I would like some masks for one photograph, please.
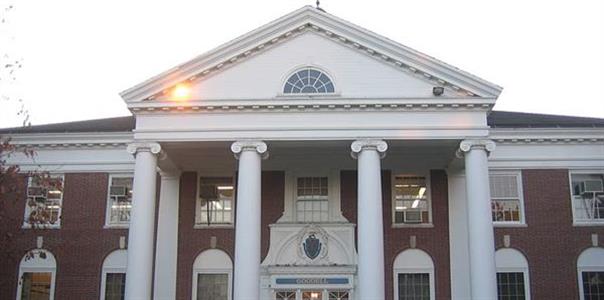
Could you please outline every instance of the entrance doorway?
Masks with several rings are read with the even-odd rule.
[[[285,290],[275,291],[275,300],[350,300],[350,292],[347,290],[331,290],[325,289],[321,290],[317,289],[310,290],[300,289],[292,290]]]

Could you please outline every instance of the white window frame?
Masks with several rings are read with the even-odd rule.
[[[604,262],[600,258],[604,252],[604,248],[595,246],[583,250],[579,255],[577,261],[577,278],[579,294],[579,300],[585,300],[584,293],[582,272],[604,272]],[[582,255],[592,250],[598,251],[596,259],[595,260],[601,265],[593,265],[594,259],[590,260],[590,265],[586,266],[580,266],[581,262]]]
[[[107,190],[107,201],[105,219],[105,223],[104,228],[114,228],[118,229],[129,228],[129,222],[125,223],[111,223],[111,210],[112,200],[110,194],[112,183],[112,178],[131,178],[134,182],[134,173],[117,173],[115,174],[110,174],[108,179]]]
[[[391,216],[392,228],[398,228],[421,227],[433,227],[433,211],[431,187],[431,177],[429,171],[416,172],[400,170],[391,172],[391,182],[390,186],[391,190]],[[396,211],[396,193],[395,180],[396,176],[410,176],[425,177],[426,183],[426,193],[425,191],[428,213],[428,223],[397,223],[395,215]]]
[[[297,177],[328,177],[328,221],[322,223],[339,223],[348,222],[342,214],[341,209],[340,184],[340,170],[336,169],[325,169],[313,168],[306,170],[302,169],[292,170],[285,170],[285,177],[284,202],[284,210],[283,215],[276,223],[288,223],[307,224],[309,223],[299,222],[297,218]]]
[[[50,178],[61,178],[62,182],[61,198],[59,201],[59,209],[57,218],[57,222],[54,224],[45,224],[38,228],[43,229],[60,229],[61,225],[64,195],[65,193],[65,174],[49,174]],[[28,190],[34,177],[29,177],[28,180],[26,190],[26,199],[22,229],[29,229],[33,227],[28,221],[30,210],[27,199],[28,197]]]
[[[530,285],[529,270],[530,266],[528,260],[524,254],[520,251],[516,249],[512,248],[501,248],[497,249],[495,253],[497,258],[497,251],[503,251],[512,250],[516,253],[513,255],[522,255],[521,259],[526,263],[526,267],[514,266],[496,266],[496,273],[523,273],[523,278],[525,290],[525,299],[530,300],[530,296],[531,294],[530,289]],[[510,262],[508,259],[507,264],[514,264],[518,265],[518,262]],[[504,264],[507,262],[502,261],[500,263]]]
[[[511,175],[516,176],[518,190],[520,221],[493,221],[494,227],[525,227],[526,225],[525,207],[523,187],[523,183],[522,174],[521,170],[489,170],[489,181],[491,175]],[[492,195],[490,200],[492,205],[493,198]],[[492,215],[492,208],[491,213]]]
[[[37,254],[42,251],[46,252],[47,255],[51,255],[55,261],[54,267],[48,267],[38,266],[40,267],[32,266],[28,266],[26,267],[22,266],[23,261],[20,263],[17,283],[17,287],[16,300],[20,300],[21,298],[23,285],[22,282],[22,277],[24,273],[51,273],[51,279],[50,300],[54,300],[56,280],[56,270],[57,266],[56,257],[50,252],[46,250],[42,249],[38,249],[34,250],[30,250]]]
[[[195,195],[195,204],[194,225],[194,229],[204,229],[227,228],[234,228],[235,220],[235,216],[237,197],[237,178],[235,173],[223,174],[212,174],[197,172],[197,179]],[[201,198],[199,197],[200,185],[200,178],[231,178],[233,185],[233,190],[232,209],[231,213],[232,223],[220,223],[222,224],[210,223],[209,225],[206,223],[197,223],[198,215],[201,210]]]
[[[569,186],[569,198],[571,202],[571,206],[573,222],[573,226],[604,226],[604,219],[598,220],[587,220],[585,219],[577,220],[575,209],[575,204],[573,192],[572,179],[572,174],[581,174],[585,175],[590,174],[604,174],[604,169],[594,169],[592,170],[569,170],[568,180]]]
[[[227,253],[222,250],[218,249],[206,249],[198,254],[193,263],[192,282],[192,288],[191,299],[196,300],[197,298],[198,283],[197,278],[199,274],[228,274],[228,300],[232,300],[233,285],[233,270],[234,266],[231,257]],[[196,266],[197,261],[200,257],[200,256],[209,251],[213,252],[209,255],[224,255],[223,259],[224,258],[228,258],[228,264],[231,267],[226,267],[221,264],[220,266],[210,266],[200,267]],[[216,264],[219,259],[214,256],[212,262]]]
[[[399,300],[399,291],[398,278],[399,274],[429,274],[430,296],[430,300],[436,300],[435,293],[435,278],[434,269],[412,268],[395,268],[394,271],[393,281],[394,293],[394,300]]]
[[[109,253],[105,258],[103,262],[102,269],[101,285],[100,294],[100,300],[104,300],[105,299],[106,289],[106,277],[107,273],[121,273],[126,274],[126,266],[120,267],[104,267],[105,261],[109,255],[119,250],[128,251],[124,249],[118,249]]]

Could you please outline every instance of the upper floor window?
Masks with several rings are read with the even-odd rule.
[[[571,193],[574,221],[577,222],[604,222],[604,173],[571,173],[570,177],[571,183]]]
[[[296,202],[297,220],[300,222],[326,222],[329,218],[329,205],[328,182],[328,177],[298,177],[296,184]]]
[[[429,201],[427,181],[425,176],[409,175],[394,175],[394,181],[393,193],[394,195],[394,203],[393,216],[395,224],[428,224],[431,222],[430,217],[430,205]]]
[[[334,93],[334,86],[332,80],[323,72],[313,68],[305,68],[295,72],[295,73],[288,78],[283,89],[283,94],[304,94],[327,93]]]
[[[199,177],[199,195],[196,206],[196,212],[195,225],[207,226],[214,225],[229,225],[233,224],[233,214],[234,190],[233,179],[229,177],[224,178],[210,177]]]
[[[49,227],[59,227],[60,225],[62,199],[63,197],[63,184],[64,180],[63,176],[36,176],[29,179],[27,190],[27,201],[24,219],[24,226],[29,227],[36,227],[40,228]]]
[[[523,200],[521,187],[522,185],[521,176],[519,172],[491,172],[489,177],[492,212],[492,218],[493,222],[501,224],[518,223],[524,223]]]
[[[132,192],[133,180],[132,176],[126,176],[112,175],[109,180],[110,184],[109,186],[107,219],[106,224],[110,226],[128,225],[130,218],[130,213],[132,205]]]

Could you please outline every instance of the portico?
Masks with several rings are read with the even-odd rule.
[[[432,211],[432,197],[446,207],[450,201],[464,202],[460,217],[468,221],[453,229],[464,232],[470,255],[459,263],[470,267],[471,293],[475,299],[494,299],[496,294],[494,242],[490,208],[487,155],[494,149],[486,119],[502,88],[311,7],[304,7],[170,71],[121,93],[136,118],[135,141],[129,148],[136,159],[126,292],[126,299],[149,299],[152,288],[156,299],[173,299],[178,293],[178,273],[192,279],[193,294],[202,295],[203,284],[232,285],[232,299],[354,299],[373,300],[390,299],[394,292],[393,286],[411,278],[429,287],[421,292],[434,296],[434,265],[400,275],[392,260],[402,247],[415,250],[410,255],[421,255],[425,238],[437,236],[449,248],[447,226],[458,226],[443,213]],[[179,230],[183,201],[195,201],[195,230],[207,231],[211,252],[199,254],[199,270],[191,273],[176,267],[184,258],[176,257],[186,237]],[[465,176],[465,186],[451,185],[462,197],[448,200],[446,171]],[[157,234],[154,227],[156,169],[161,171]],[[450,258],[441,256],[428,258],[448,270]],[[158,235],[155,253],[155,284],[149,266],[154,265],[153,237]],[[406,237],[393,246],[393,235]],[[188,200],[181,194],[187,191],[195,196]],[[187,190],[191,178],[196,178],[193,189]],[[271,171],[274,182],[264,182]],[[415,228],[410,236],[405,228]],[[226,262],[214,266],[212,260]]]

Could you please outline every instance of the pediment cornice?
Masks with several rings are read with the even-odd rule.
[[[194,82],[233,66],[297,36],[307,32],[313,32],[392,66],[423,80],[431,82],[436,86],[442,86],[463,97],[476,97],[497,98],[502,88],[427,55],[402,45],[334,16],[311,7],[306,6],[193,59],[120,93],[124,100],[129,103],[151,100],[169,92],[174,86],[185,81]]]

